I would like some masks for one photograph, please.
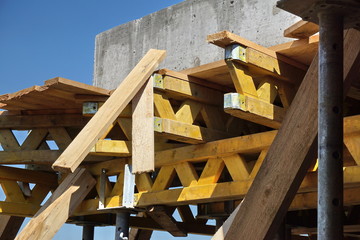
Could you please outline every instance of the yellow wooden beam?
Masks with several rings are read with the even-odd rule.
[[[235,87],[236,91],[241,94],[244,95],[248,95],[257,98],[258,96],[255,85],[254,81],[249,72],[244,66],[234,61],[230,60],[226,60],[226,63],[229,69],[230,75]]]
[[[209,158],[233,155],[233,154],[238,153],[254,153],[259,152],[264,149],[269,147],[277,133],[277,131],[271,131],[249,135],[226,139],[211,142],[199,145],[180,147],[182,148],[171,149],[158,152],[155,153],[155,163],[157,167],[167,165],[171,165],[182,162],[191,161],[201,161],[205,160]]]
[[[220,131],[202,127],[199,126],[163,118],[159,118],[155,117],[154,121],[156,134],[164,137],[169,139],[187,143],[196,144],[207,142],[230,137],[231,135],[228,133]]]
[[[95,155],[111,156],[115,156],[122,157],[131,156],[131,142],[129,141],[115,140],[99,140],[95,145],[95,147],[91,150],[90,154]]]
[[[178,121],[190,124],[193,124],[196,118],[200,112],[203,106],[202,104],[189,100],[187,100],[183,102],[179,109],[176,113],[176,118]]]
[[[280,127],[281,123],[285,116],[285,109],[259,99],[237,93],[229,93],[224,95],[224,111],[236,117],[243,119],[266,126],[277,129]]]
[[[176,117],[173,109],[167,96],[163,93],[154,93],[154,100],[155,112],[156,116],[163,118],[169,119],[176,120]]]
[[[181,79],[183,78],[187,78],[187,75],[178,77],[176,77],[165,75],[163,76],[159,74],[155,74],[154,85],[154,89],[161,91],[165,91],[169,95],[176,99],[180,99],[187,98],[197,102],[220,106],[219,105],[220,102],[221,104],[223,91],[216,88],[214,89],[197,84],[198,83],[191,82],[187,79]]]

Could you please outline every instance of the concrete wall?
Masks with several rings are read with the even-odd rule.
[[[122,81],[141,58],[150,48],[163,49],[167,50],[167,57],[160,67],[179,71],[184,69],[223,59],[223,51],[219,48],[206,43],[206,35],[224,30],[228,30],[261,45],[270,46],[290,40],[282,37],[284,28],[285,29],[300,19],[275,7],[276,0],[188,0],[178,4],[125,24],[115,27],[96,36],[94,75],[93,84],[104,88],[113,89]]]

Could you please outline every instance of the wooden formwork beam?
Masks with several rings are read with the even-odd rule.
[[[125,108],[148,79],[165,56],[165,51],[151,49],[130,73],[119,86],[99,110],[89,122],[81,131],[53,165],[54,170],[69,172],[73,172],[80,164],[100,137],[106,132],[111,125]]]
[[[301,20],[299,21],[288,28],[284,30],[284,37],[295,38],[301,39],[308,38],[313,35],[317,33],[319,31],[319,27],[317,24],[310,22]]]
[[[310,163],[310,156],[315,153],[316,149],[315,139],[317,134],[317,87],[318,59],[316,56],[306,75],[275,139],[250,189],[242,204],[238,207],[224,224],[217,232],[212,239],[214,240],[227,239],[249,239],[249,235],[253,239],[271,239],[277,229],[293,199]],[[353,30],[349,30],[345,36],[345,42],[344,55],[346,56],[344,64],[344,79],[346,80],[352,65],[360,52],[360,47],[357,42],[353,40],[359,36],[360,32]],[[289,162],[289,156],[293,157]]]

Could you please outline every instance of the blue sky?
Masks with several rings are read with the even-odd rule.
[[[17,91],[35,85],[42,85],[45,80],[59,76],[88,84],[92,84],[94,43],[95,35],[116,26],[141,17],[174,4],[181,2],[181,0],[138,0],[134,1],[112,0],[0,0],[0,95]],[[54,239],[81,240],[81,227],[66,225],[58,233]],[[95,239],[114,239],[114,229],[110,227],[100,227],[95,229]],[[185,238],[174,238],[166,233],[155,233],[152,239],[168,240],[173,239],[183,239]],[[211,237],[191,236],[185,239],[204,240]]]

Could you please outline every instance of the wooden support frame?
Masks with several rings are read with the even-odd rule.
[[[77,168],[89,152],[96,142],[106,131],[133,98],[153,72],[158,65],[165,57],[165,51],[151,49],[125,79],[94,116],[57,160],[53,165],[54,169],[59,171],[72,172]]]
[[[255,239],[265,239],[270,238],[274,235],[288,208],[306,172],[310,164],[311,159],[316,149],[314,142],[317,132],[317,85],[315,80],[317,80],[318,63],[316,57],[310,67],[299,90],[278,134],[269,150],[268,154],[253,183],[244,201],[212,238],[213,240],[224,239],[241,239],[251,235]],[[349,30],[345,38],[345,43],[350,41],[350,46],[344,48],[344,55],[349,56],[344,63],[344,73],[346,77],[354,60],[360,53],[360,49],[357,43],[353,41],[353,37],[360,34],[357,30]],[[287,161],[290,155],[295,157],[291,163]],[[268,174],[270,168],[277,168],[277,171],[270,171],[274,174]],[[288,134],[294,135],[298,138],[290,138]],[[252,227],[255,225],[259,226],[256,230]],[[262,214],[267,208],[267,214]],[[291,171],[288,171],[289,163]],[[251,211],[256,208],[259,211]],[[287,148],[282,148],[285,144]],[[355,52],[353,48],[358,49]]]

